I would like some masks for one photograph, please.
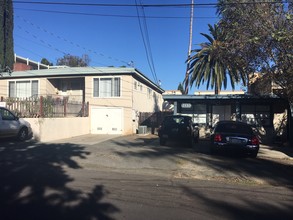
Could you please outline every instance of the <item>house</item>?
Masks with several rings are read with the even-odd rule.
[[[114,67],[66,67],[64,68],[56,68],[32,70],[20,71],[10,73],[3,73],[0,79],[0,97],[17,97],[21,98],[34,97],[56,97],[62,100],[65,98],[72,101],[89,103],[89,133],[96,134],[132,134],[137,132],[138,128],[138,117],[140,112],[157,112],[162,110],[163,101],[162,96],[163,90],[138,70],[134,68]]]
[[[15,54],[14,56],[14,60],[13,71],[19,71],[32,70],[49,69],[50,67],[50,66],[42,64],[42,63],[30,60],[30,59],[19,56]]]

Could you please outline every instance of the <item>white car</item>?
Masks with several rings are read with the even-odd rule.
[[[26,140],[30,137],[32,137],[32,129],[30,124],[26,121],[14,115],[11,111],[6,108],[2,107],[0,107],[0,137],[15,137],[22,141]]]

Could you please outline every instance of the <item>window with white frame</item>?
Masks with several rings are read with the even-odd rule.
[[[9,81],[9,97],[27,98],[28,97],[37,96],[38,94],[39,85],[39,81],[37,80],[21,80],[17,81]]]
[[[110,78],[96,78],[94,79],[93,92],[93,96],[96,97],[103,97],[101,98],[108,97],[120,97],[121,93],[121,82],[120,84],[121,79],[118,77],[112,77]]]
[[[147,94],[148,98],[151,98],[151,91],[153,91],[149,88],[147,88]]]

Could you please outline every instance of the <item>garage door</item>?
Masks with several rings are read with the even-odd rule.
[[[119,108],[102,108],[92,107],[91,112],[91,133],[94,134],[122,134],[122,129],[123,113],[123,109]]]

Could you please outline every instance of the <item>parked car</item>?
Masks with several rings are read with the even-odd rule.
[[[6,108],[2,107],[0,107],[0,136],[1,138],[6,137],[15,137],[19,139],[21,141],[28,139],[28,137],[32,136],[32,132],[31,125],[26,121],[14,115],[11,111]]]
[[[186,144],[191,147],[192,147],[195,142],[198,142],[199,136],[198,127],[197,125],[192,123],[192,118],[188,116],[177,115],[174,115],[170,116],[166,116],[161,124],[161,125],[158,130],[158,134],[160,142],[160,145],[165,145],[167,141],[177,141],[182,142]]]
[[[216,153],[217,151],[224,150],[241,152],[249,154],[253,158],[257,157],[259,149],[259,140],[256,135],[255,135],[251,126],[247,124],[242,122],[230,121],[220,121],[215,125],[214,129],[211,134],[211,152]]]

